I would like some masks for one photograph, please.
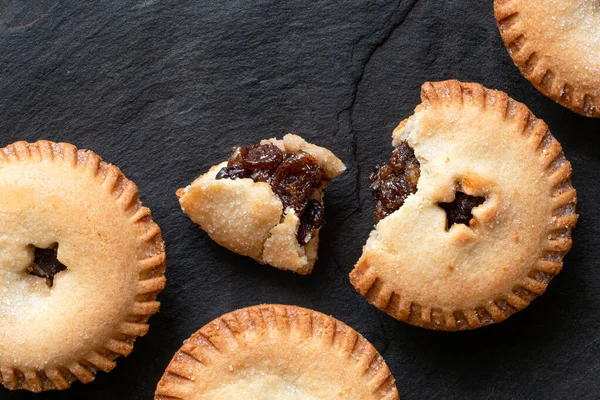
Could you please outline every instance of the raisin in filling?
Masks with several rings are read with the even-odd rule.
[[[46,279],[46,282],[49,287],[53,287],[54,276],[58,273],[67,269],[67,267],[57,260],[57,252],[58,244],[54,243],[50,248],[45,249],[34,247],[34,261],[32,265],[28,267],[29,274]]]
[[[289,207],[293,208],[300,219],[300,226],[297,233],[297,240],[302,245],[306,245],[310,240],[315,230],[322,226],[325,222],[323,205],[310,197],[314,189],[318,189],[322,187],[325,174],[323,170],[315,159],[306,153],[283,151],[278,146],[271,144],[257,144],[246,147],[235,147],[226,167],[222,168],[216,175],[216,179],[231,179],[250,178],[257,182],[265,182],[269,183],[282,202],[284,210]]]
[[[439,203],[438,205],[446,212],[447,220],[447,230],[454,224],[463,224],[469,226],[470,222],[473,217],[472,213],[472,209],[480,205],[485,201],[485,197],[471,196],[457,190],[454,201],[447,203]]]
[[[393,152],[389,160],[379,164],[369,178],[370,183],[375,202],[375,217],[377,222],[391,214],[402,206],[406,198],[417,191],[417,185],[420,175],[420,164],[416,158],[413,150],[406,142],[402,142]]]

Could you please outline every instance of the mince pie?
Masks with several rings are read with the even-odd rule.
[[[246,147],[235,147],[232,155],[228,161],[215,166],[184,189],[178,189],[177,194],[183,211],[219,244],[242,255],[249,256],[262,263],[266,263],[281,269],[291,270],[301,274],[311,273],[317,255],[319,230],[325,221],[322,189],[335,177],[345,170],[344,164],[328,150],[306,142],[299,136],[288,134],[281,140],[271,139]]]
[[[75,381],[92,382],[98,369],[107,372],[114,368],[116,358],[129,355],[137,337],[145,335],[148,330],[147,319],[160,309],[156,297],[165,285],[165,251],[159,227],[152,221],[149,209],[141,205],[136,185],[127,179],[118,168],[104,162],[94,152],[77,149],[71,144],[40,141],[36,143],[17,142],[0,150],[0,308],[0,381],[7,389],[22,389],[35,392],[67,388]]]
[[[600,2],[596,0],[495,0],[494,5],[495,15],[502,38],[514,62],[526,78],[542,93],[566,107],[582,115],[590,117],[600,117]]]
[[[511,99],[505,93],[487,89],[477,83],[446,82],[424,83],[422,90],[422,103],[416,109],[414,115],[400,123],[393,133],[394,151],[390,160],[379,165],[371,176],[377,222],[350,277],[353,285],[368,301],[397,319],[430,329],[443,330],[471,329],[503,320],[525,307],[537,296],[543,293],[553,277],[561,271],[563,258],[571,246],[571,231],[576,223],[576,192],[571,183],[571,166],[545,123],[534,116],[526,106]]]
[[[372,345],[353,329],[332,317],[304,308],[280,305],[259,305],[238,310],[224,315],[211,322],[190,337],[173,357],[157,387],[155,400],[180,399],[185,400],[246,399],[259,400],[326,400],[331,399],[360,400],[399,400],[395,381],[383,359]]]

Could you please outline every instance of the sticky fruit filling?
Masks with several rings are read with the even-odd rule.
[[[245,147],[234,147],[232,156],[228,160],[227,166],[222,168],[216,175],[216,179],[236,179],[249,178],[257,182],[267,182],[279,197],[283,205],[283,209],[293,208],[300,221],[300,225],[296,236],[300,245],[306,245],[313,236],[315,231],[325,223],[324,208],[320,201],[311,197],[315,191],[322,188],[326,179],[325,173],[315,158],[306,153],[285,151],[272,144],[256,144]]]
[[[420,176],[420,163],[416,158],[413,150],[406,142],[402,142],[393,152],[389,160],[385,162],[381,162],[375,169],[370,176],[369,180],[375,204],[375,217],[377,222],[391,214],[402,206],[407,197],[416,192],[417,188],[417,184]]]
[[[403,205],[407,197],[416,192],[418,181],[420,177],[420,164],[415,155],[413,150],[406,142],[402,142],[393,152],[389,160],[378,165],[369,178],[375,203],[375,216],[377,222],[391,214]],[[455,198],[452,202],[438,204],[446,213],[448,230],[453,224],[464,224],[468,226],[473,217],[472,209],[480,205],[485,201],[485,197],[472,196],[457,190]]]

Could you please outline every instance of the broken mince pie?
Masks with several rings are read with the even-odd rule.
[[[355,330],[334,318],[312,310],[293,306],[267,304],[240,309],[224,315],[209,323],[185,341],[168,366],[156,389],[155,400],[211,400],[215,399],[290,400],[327,400],[331,399],[360,400],[398,400],[399,396],[394,379],[386,363],[373,346]]]
[[[368,240],[361,256],[350,276],[352,284],[368,301],[397,319],[430,329],[443,330],[471,329],[503,320],[525,307],[537,296],[543,293],[553,277],[561,271],[563,258],[571,246],[571,231],[576,223],[576,192],[571,183],[571,166],[545,123],[534,117],[526,106],[511,99],[505,93],[487,89],[477,83],[446,82],[424,83],[422,90],[422,104],[417,107],[414,115],[400,123],[393,134],[394,151],[390,160],[379,165],[371,177],[377,223]]]
[[[36,143],[18,142],[0,149],[0,289],[0,383],[10,390],[22,389],[35,392],[67,388],[75,381],[92,382],[98,369],[107,372],[114,368],[116,358],[130,354],[136,337],[145,335],[148,330],[147,319],[160,308],[155,298],[165,285],[165,254],[160,229],[152,220],[150,211],[141,205],[136,185],[125,178],[119,169],[102,161],[94,152],[75,149],[71,144],[40,141]]]
[[[215,166],[184,189],[178,189],[177,194],[183,211],[219,244],[242,255],[249,256],[262,263],[266,263],[281,269],[290,270],[306,275],[311,272],[317,256],[319,228],[325,223],[322,189],[335,177],[345,170],[344,164],[328,150],[306,142],[299,136],[288,134],[281,140],[271,139],[246,147],[235,147],[229,161]]]
[[[600,118],[600,1],[596,0],[494,0],[494,11],[500,33],[511,58],[522,74],[527,79],[542,93],[563,106],[585,116]]]

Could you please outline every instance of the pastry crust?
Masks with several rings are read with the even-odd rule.
[[[36,392],[55,389],[67,389],[73,381],[91,382],[98,370],[109,371],[115,367],[115,358],[130,355],[136,337],[145,335],[148,330],[147,319],[160,308],[156,297],[165,285],[165,251],[159,227],[152,221],[150,210],[141,206],[136,185],[125,178],[119,169],[102,161],[94,152],[77,149],[71,144],[40,141],[35,143],[17,142],[0,150],[0,259],[0,382],[10,390],[22,389]],[[68,268],[57,274],[51,288],[39,277],[28,274],[27,269],[33,260],[33,246],[46,248],[58,242],[58,260]]]
[[[225,162],[211,168],[208,173],[201,176],[185,189],[181,189],[177,192],[182,210],[186,214],[206,231],[213,240],[233,251],[257,259],[262,259],[263,244],[270,235],[271,229],[280,223],[283,206],[280,200],[271,189],[269,184],[264,182],[255,182],[251,179],[215,179],[219,170],[228,164]]]
[[[209,323],[189,338],[175,355],[157,386],[155,400],[249,399],[258,400],[282,399],[291,400],[316,400],[337,399],[354,400],[384,399],[388,400],[399,399],[395,381],[383,359],[372,345],[354,330],[338,320],[315,311],[294,306],[276,305],[259,305],[238,310],[224,315]]]
[[[345,166],[342,161],[335,156],[332,152],[322,147],[306,142],[304,139],[297,135],[291,134],[286,134],[282,140],[271,139],[266,142],[268,142],[279,145],[284,150],[295,152],[304,152],[310,155],[318,161],[320,165],[325,171],[327,179],[331,180],[345,171]]]
[[[296,233],[300,224],[299,218],[291,208],[284,210],[281,200],[273,191],[270,185],[264,182],[254,182],[251,178],[237,179],[216,179],[216,175],[228,162],[224,162],[211,168],[208,173],[201,176],[185,189],[179,189],[176,193],[182,209],[193,221],[201,226],[215,242],[237,253],[254,258],[258,262],[268,264],[280,269],[293,271],[302,275],[311,273],[317,256],[319,228],[305,246],[301,246],[296,239]],[[282,140],[271,139],[260,142],[274,144],[286,151],[303,151],[315,158],[326,174],[325,184],[345,170],[344,164],[327,149],[308,143],[298,135],[286,134]],[[322,193],[318,190],[314,196],[322,201]]]
[[[576,223],[576,192],[570,183],[571,166],[564,156],[560,145],[553,137],[544,122],[534,117],[526,106],[511,99],[503,92],[486,89],[479,84],[447,81],[423,84],[422,102],[411,117],[401,123],[393,133],[394,145],[407,141],[422,166],[416,193],[408,197],[402,207],[379,222],[370,235],[361,257],[350,275],[352,284],[368,301],[397,319],[430,329],[443,330],[470,329],[502,321],[544,292],[552,277],[560,272],[563,258],[571,246],[571,231]],[[468,196],[486,196],[485,202],[472,210],[473,217],[470,227],[460,223],[446,230],[446,213],[436,204],[452,201],[457,183]]]
[[[539,91],[560,104],[582,115],[590,117],[600,117],[600,5],[597,0],[495,0],[494,5],[495,16],[504,42],[513,60],[523,74]]]
[[[286,214],[283,221],[271,229],[269,238],[264,243],[262,260],[266,263],[280,269],[287,269],[292,270],[300,274],[309,274],[317,258],[318,242],[318,230],[305,246],[301,246],[298,242],[296,236],[300,223],[299,219],[296,215],[294,210],[290,209]]]

